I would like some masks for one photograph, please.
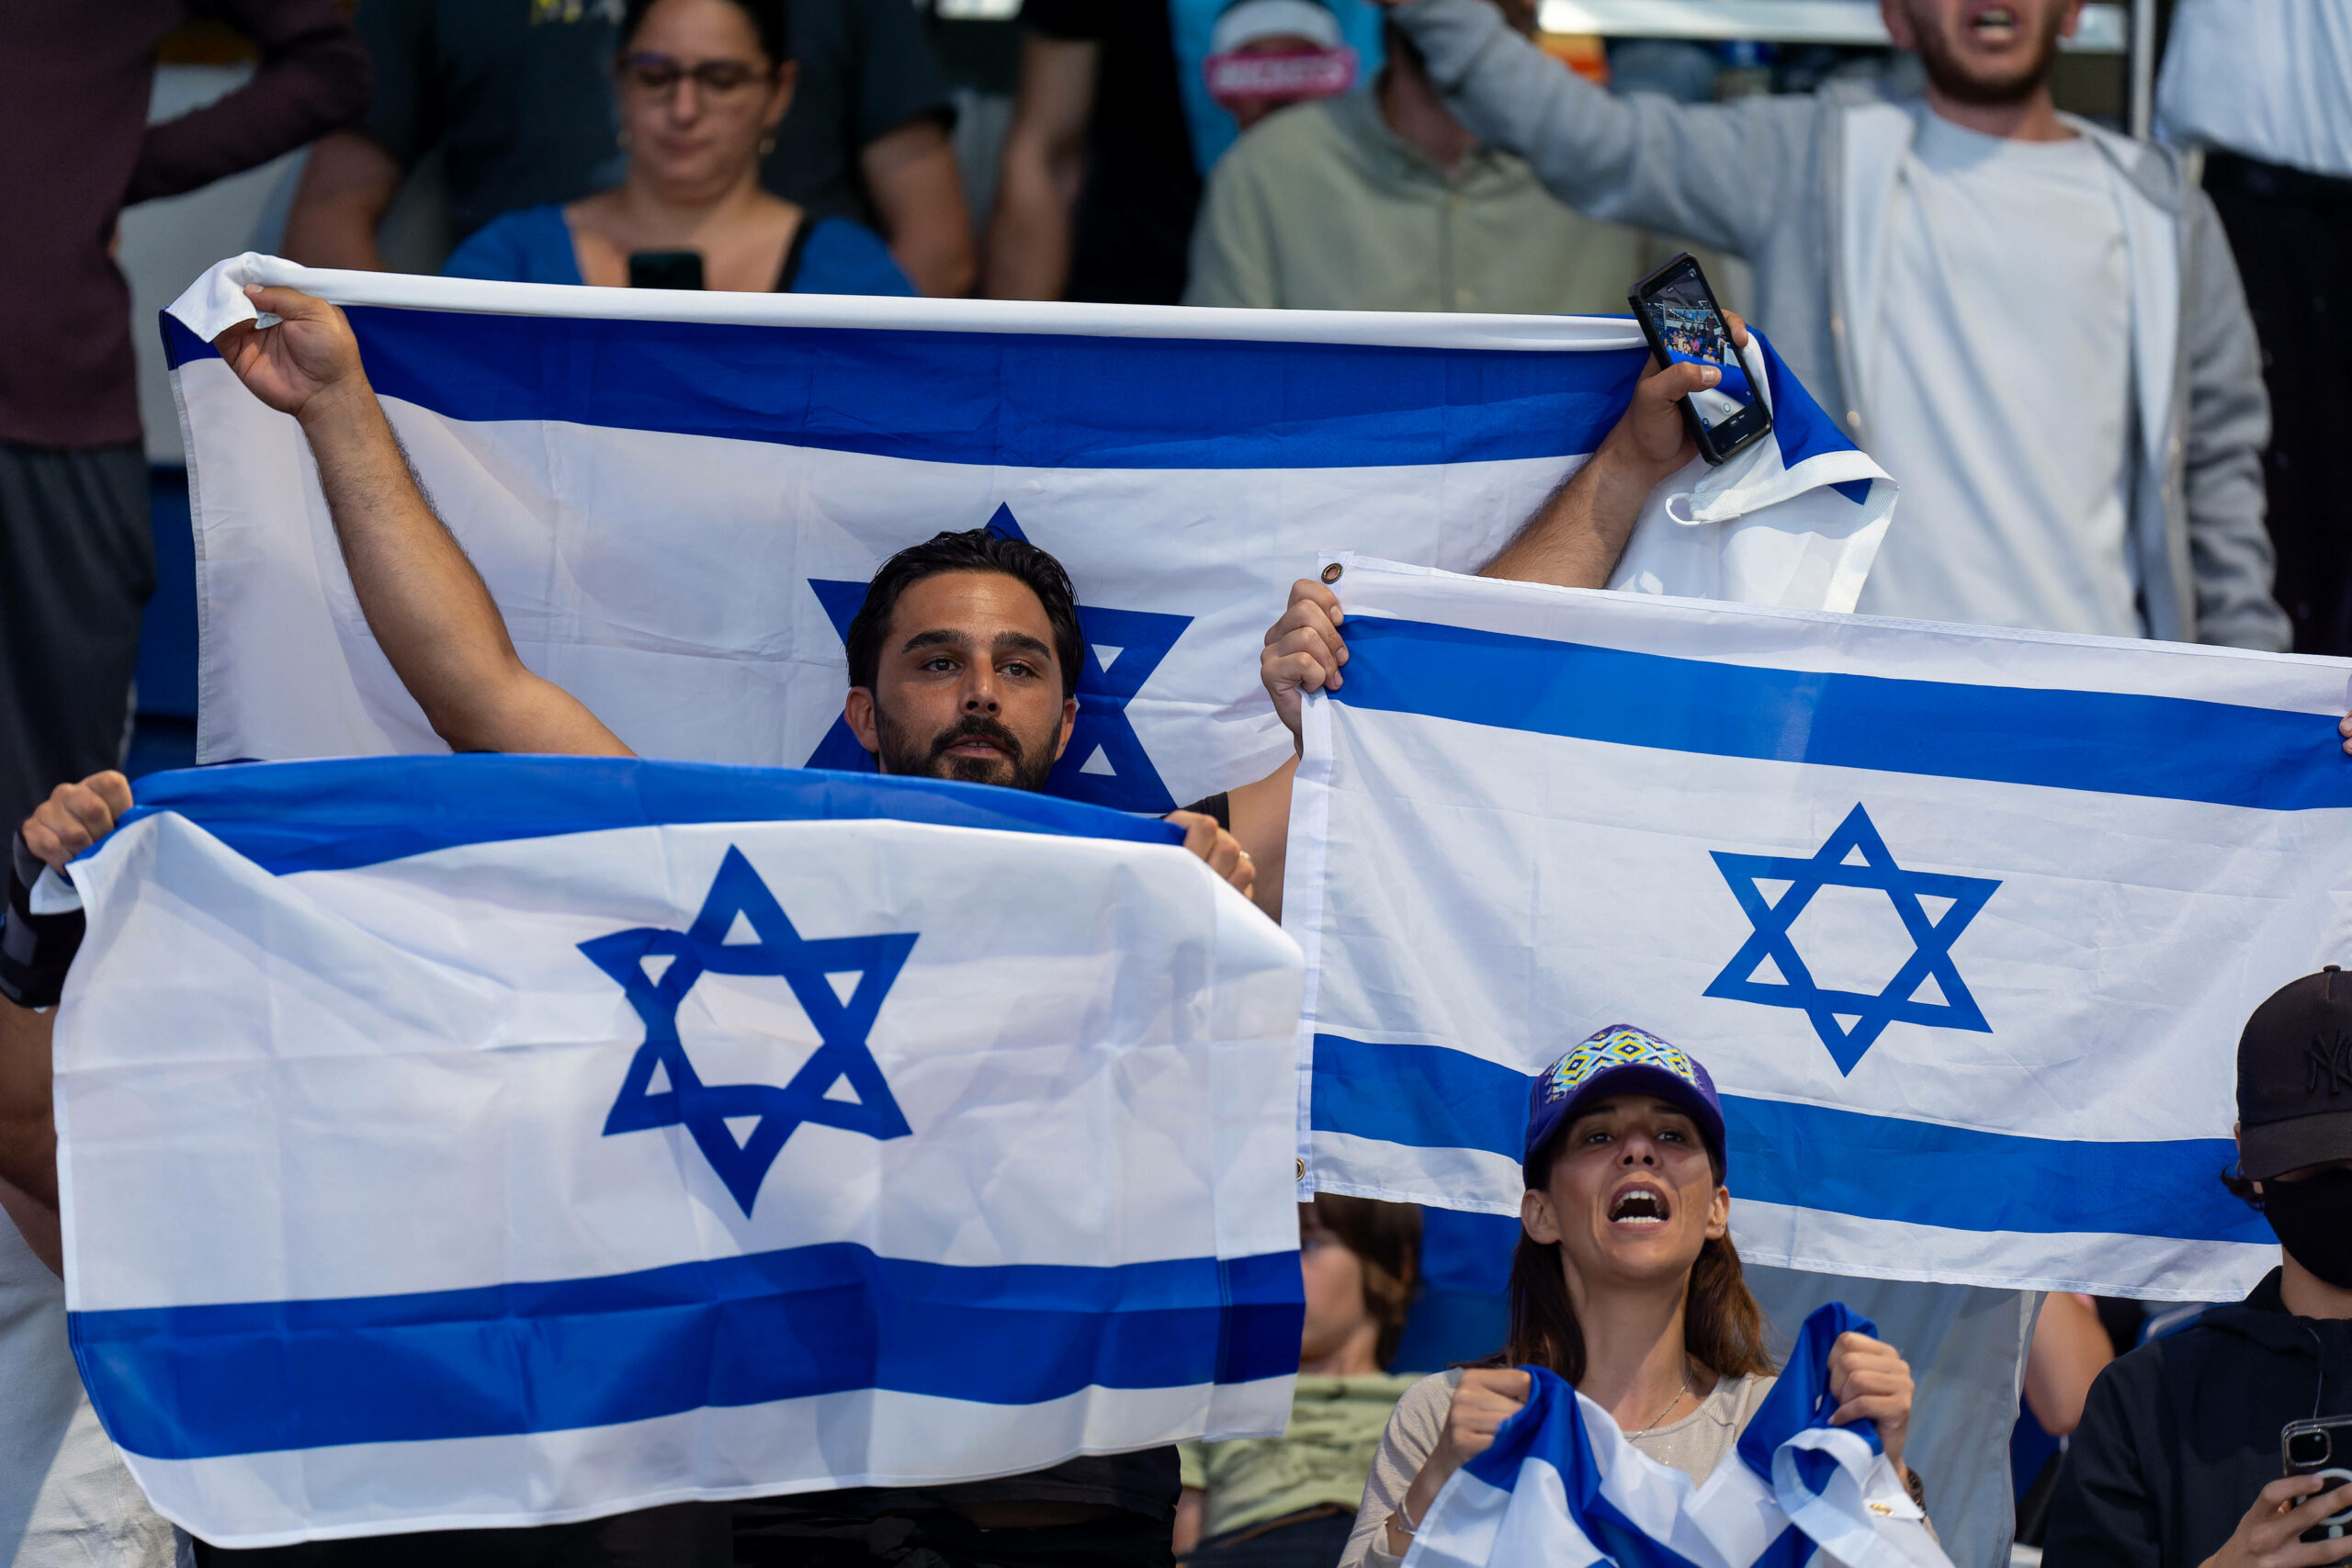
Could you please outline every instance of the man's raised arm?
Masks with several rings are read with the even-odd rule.
[[[264,403],[298,419],[311,447],[342,553],[370,630],[435,732],[456,750],[626,755],[628,749],[575,697],[525,668],[482,579],[424,497],[365,373],[356,342],[341,310],[292,289],[251,287],[246,291],[255,307],[283,318],[276,326],[239,323],[215,340],[220,355]]]
[[[1721,373],[1713,367],[1680,362],[1661,367],[1653,362],[1639,379],[1625,412],[1592,457],[1560,486],[1479,573],[1490,577],[1571,587],[1606,588],[1652,490],[1696,456],[1679,405],[1680,399],[1714,384]],[[1341,629],[1345,618],[1338,594],[1319,581],[1303,578],[1295,583],[1283,614],[1268,632],[1261,656],[1261,682],[1297,745],[1304,694],[1340,687],[1348,653]],[[1256,902],[1272,917],[1280,919],[1291,791],[1296,765],[1295,758],[1264,780],[1228,792],[1233,835],[1257,866]],[[1736,343],[1744,350],[1748,339],[1743,321],[1726,312]]]

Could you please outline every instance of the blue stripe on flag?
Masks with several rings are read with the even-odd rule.
[[[1494,728],[1658,750],[2284,810],[2352,807],[2352,759],[2340,750],[2336,717],[2154,695],[1979,685],[1736,665],[1400,620],[1349,616],[1347,682],[1331,699],[1361,709],[1408,713]]]
[[[1089,1388],[1148,1389],[1248,1382],[1295,1372],[1304,1303],[1296,1253],[1190,1258],[1101,1268],[1031,1265],[961,1267],[881,1258],[854,1244],[833,1243],[607,1277],[387,1296],[74,1313],[69,1321],[78,1366],[110,1437],[130,1452],[174,1461],[366,1442],[435,1440],[572,1429],[871,1388],[1007,1406],[1040,1403]]]
[[[1136,337],[689,323],[350,307],[376,390],[461,421],[551,421],[775,443],[933,461],[1039,468],[1233,469],[1401,466],[1561,457],[1591,451],[1619,417],[1647,356],[1646,350],[1498,350]],[[162,332],[173,367],[217,352],[167,314]]]
[[[160,811],[175,811],[272,874],[357,867],[466,844],[663,824],[876,819],[1149,843],[1182,843],[1182,830],[1162,820],[1001,786],[808,769],[779,769],[639,759],[478,755],[389,757],[255,763],[165,773],[141,779],[124,825]]]
[[[1731,1187],[1736,1198],[1876,1219],[1975,1231],[2120,1234],[2267,1245],[2275,1240],[2262,1218],[2227,1193],[2216,1178],[2234,1158],[2233,1145],[2222,1139],[2120,1142],[2071,1141],[2004,1134],[1828,1107],[1724,1095]],[[1312,1068],[1311,1128],[1414,1147],[1477,1149],[1519,1159],[1531,1077],[1461,1051],[1431,1045],[1366,1043],[1318,1032]]]

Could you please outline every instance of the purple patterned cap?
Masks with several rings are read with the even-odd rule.
[[[1703,1138],[1720,1160],[1726,1160],[1724,1120],[1717,1093],[1706,1069],[1694,1057],[1648,1032],[1626,1024],[1612,1024],[1596,1032],[1562,1055],[1532,1084],[1522,1156],[1523,1170],[1545,1144],[1584,1107],[1608,1095],[1631,1092],[1650,1094],[1681,1107],[1693,1117]]]

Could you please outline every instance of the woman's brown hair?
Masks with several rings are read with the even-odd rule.
[[[1684,1337],[1687,1354],[1721,1378],[1768,1374],[1776,1370],[1767,1343],[1765,1316],[1747,1286],[1735,1247],[1727,1236],[1705,1241],[1692,1269],[1688,1288]],[[1585,1337],[1567,1288],[1559,1244],[1538,1244],[1521,1229],[1509,1282],[1510,1320],[1507,1344],[1494,1359],[1497,1364],[1545,1366],[1572,1385],[1580,1383],[1587,1371]],[[1548,1151],[1530,1168],[1530,1185],[1547,1182],[1552,1159]],[[1724,1173],[1721,1155],[1710,1148],[1710,1164],[1719,1186]]]
[[[1338,1238],[1361,1261],[1365,1307],[1381,1325],[1374,1358],[1385,1371],[1393,1362],[1415,1293],[1422,1225],[1419,1207],[1318,1191],[1309,1205],[1317,1223]]]

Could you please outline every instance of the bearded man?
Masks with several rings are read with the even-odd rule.
[[[1681,235],[1745,257],[1754,265],[1756,318],[1807,389],[1904,487],[1903,503],[1858,604],[1863,614],[2285,649],[2290,626],[2271,596],[2274,558],[2265,530],[2262,455],[2269,428],[2260,355],[2238,274],[2213,208],[2171,151],[2121,138],[2055,109],[2048,81],[2057,45],[2077,25],[2082,0],[1881,0],[1889,34],[1925,64],[1925,97],[1899,102],[1854,84],[1714,106],[1611,95],[1557,67],[1480,0],[1407,0],[1393,10],[1462,121],[1488,142],[1522,154],[1554,195],[1595,217]]]

